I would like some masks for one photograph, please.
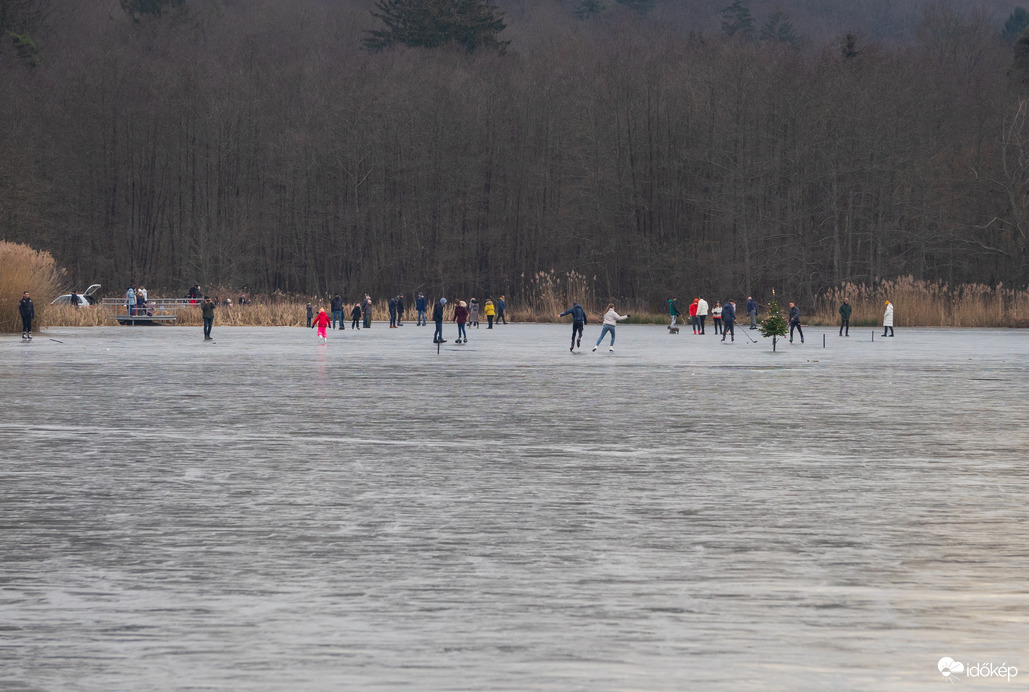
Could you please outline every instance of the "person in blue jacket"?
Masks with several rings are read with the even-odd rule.
[[[427,301],[422,292],[418,292],[416,299],[417,322],[416,326],[425,326],[427,323],[426,319]]]
[[[570,314],[573,318],[572,331],[572,340],[570,350],[572,353],[576,347],[581,347],[581,340],[584,326],[587,322],[586,313],[579,303],[575,302],[572,307],[559,314],[559,318]]]

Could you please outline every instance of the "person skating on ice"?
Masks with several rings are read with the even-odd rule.
[[[789,304],[790,309],[789,314],[789,342],[793,344],[793,334],[795,328],[800,336],[801,343],[804,343],[804,337],[801,326],[800,317],[800,310],[792,301]]]
[[[568,315],[573,316],[571,344],[570,351],[574,351],[574,349],[581,346],[581,340],[584,326],[587,321],[586,313],[578,302],[574,302],[572,307],[559,314],[558,318]]]
[[[735,302],[730,299],[722,308],[721,314],[722,328],[722,337],[721,341],[724,342],[727,335],[730,336],[730,341],[734,343],[734,325],[736,318]]]
[[[750,319],[750,329],[758,329],[757,322],[758,307],[756,301],[750,296],[748,296],[747,305],[747,314]]]
[[[356,330],[360,330],[361,326],[362,310],[360,302],[356,302],[351,310],[352,325],[352,329]]]
[[[496,306],[496,322],[498,325],[502,323],[508,325],[505,317],[506,305],[505,295],[501,295]]]
[[[332,322],[332,328],[336,329],[338,323],[338,329],[344,329],[343,300],[339,293],[336,293],[331,300]]]
[[[433,343],[444,343],[447,341],[443,337],[442,328],[444,316],[444,307],[447,302],[446,298],[443,297],[435,304],[432,315],[435,325],[435,330],[433,338]]]
[[[717,335],[722,333],[722,321],[723,307],[721,302],[716,301],[715,307],[711,311],[712,321],[714,329],[714,333]]]
[[[493,322],[495,314],[495,307],[492,300],[488,298],[484,305],[484,313],[487,319],[488,323],[487,329],[493,329]]]
[[[702,297],[698,299],[697,308],[697,316],[699,324],[699,333],[702,335],[706,333],[705,324],[706,317],[709,310],[709,306],[706,300],[705,301]]]
[[[888,299],[885,303],[885,309],[883,319],[883,324],[884,328],[883,337],[887,337],[887,329],[889,332],[889,336],[894,337],[894,330],[893,326],[894,322],[894,306]]]
[[[307,325],[306,325],[309,329],[312,325],[312,321],[314,316],[314,312],[313,308],[312,303],[308,302],[306,307],[306,311]]]
[[[388,309],[390,322],[389,324],[389,328],[397,328],[397,304],[396,297],[391,297],[388,301]]]
[[[314,318],[312,326],[317,327],[318,338],[324,343],[327,342],[327,328],[330,323],[330,319],[324,308],[321,308],[315,318]]]
[[[852,308],[847,299],[844,299],[839,311],[841,317],[840,336],[849,336],[849,323],[852,312]]]
[[[454,320],[458,327],[458,336],[456,342],[459,343],[467,343],[466,324],[468,315],[467,302],[458,300],[454,313]]]
[[[697,312],[699,300],[699,298],[695,298],[689,307],[689,315],[691,319],[691,325],[695,335],[699,333]]]
[[[28,291],[25,291],[19,303],[19,314],[22,320],[23,325],[22,340],[32,341],[32,323],[34,319],[34,305],[31,299]]]
[[[615,352],[613,347],[615,340],[615,327],[618,321],[626,320],[630,315],[620,315],[615,311],[613,303],[609,303],[607,310],[603,318],[603,325],[601,333],[595,346],[592,350],[595,352],[600,345],[606,335],[610,333],[611,338],[609,352]]]

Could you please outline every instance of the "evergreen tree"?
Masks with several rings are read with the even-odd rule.
[[[407,46],[432,48],[452,44],[460,45],[470,53],[482,47],[503,52],[510,42],[501,40],[497,37],[506,27],[502,13],[486,0],[378,0],[373,15],[385,25],[385,29],[371,30],[364,43],[370,50],[381,50],[398,44]]]
[[[1016,7],[1006,21],[1002,31],[1002,36],[1007,43],[1011,44],[1019,37],[1022,32],[1029,24],[1029,11],[1021,7]]]
[[[768,317],[760,323],[760,331],[765,338],[771,337],[773,340],[773,351],[776,351],[777,337],[785,337],[788,332],[788,322],[784,316],[781,308],[775,299],[775,294],[773,289],[771,300],[768,307]]]
[[[759,34],[759,38],[764,41],[770,41],[783,43],[793,46],[797,46],[797,36],[794,28],[787,14],[780,10],[776,10],[766,21]]]
[[[753,37],[754,29],[754,20],[749,8],[745,6],[741,0],[734,0],[733,4],[727,7],[722,10],[722,22],[721,26],[724,34],[730,38],[738,36],[748,40]]]

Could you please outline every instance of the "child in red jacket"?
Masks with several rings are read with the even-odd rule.
[[[312,322],[312,327],[317,327],[318,331],[318,336],[322,343],[327,342],[327,327],[330,322],[330,319],[324,308],[322,308]]]

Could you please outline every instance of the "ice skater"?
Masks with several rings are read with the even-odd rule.
[[[361,326],[362,310],[360,302],[356,302],[351,310],[352,328],[354,330],[360,330]]]
[[[583,333],[584,326],[587,321],[586,313],[578,302],[574,302],[572,307],[559,314],[559,318],[567,315],[571,315],[573,319],[570,351],[573,352],[575,348],[581,347],[581,340]],[[612,346],[614,336],[612,332]]]
[[[717,335],[722,333],[722,323],[723,307],[721,302],[716,301],[715,307],[711,311],[712,321],[714,329],[714,333]]]
[[[327,343],[327,328],[330,323],[330,319],[324,308],[321,308],[313,321],[313,326],[317,328],[318,337],[322,343]]]
[[[800,317],[800,310],[792,301],[789,304],[790,309],[789,314],[789,342],[793,344],[793,337],[794,329],[796,329],[799,334],[801,343],[804,344],[804,337],[801,326]]]
[[[405,309],[404,296],[401,292],[396,298],[397,320],[397,326],[402,328],[403,324],[403,320]]]
[[[306,315],[307,323],[306,325],[309,329],[312,325],[312,320],[314,316],[313,308],[312,303],[308,302],[306,308]]]
[[[698,320],[697,313],[699,298],[695,298],[689,307],[689,315],[691,319],[691,325],[693,328],[693,332],[695,335],[698,334]]]
[[[435,325],[435,329],[433,339],[433,343],[446,343],[446,339],[443,339],[442,327],[444,316],[444,307],[447,302],[446,298],[442,297],[434,306],[432,317]]]
[[[887,329],[889,332],[889,337],[894,337],[894,330],[893,326],[894,322],[894,306],[888,299],[885,303],[885,310],[883,318],[883,324],[884,328],[883,337],[887,337]]]
[[[365,329],[369,329],[371,325],[373,308],[372,300],[369,295],[366,295],[362,305],[363,321],[363,325]]]
[[[32,323],[34,319],[34,306],[28,291],[25,291],[19,303],[19,313],[21,317],[23,325],[22,340],[32,341]]]
[[[757,323],[758,305],[751,296],[748,296],[747,305],[747,314],[750,320],[750,329],[758,329]]]
[[[498,325],[502,323],[507,325],[507,321],[505,317],[506,305],[505,296],[501,295],[498,301],[497,306],[496,323]]]
[[[466,324],[468,316],[467,302],[458,300],[454,313],[454,319],[458,328],[458,335],[456,343],[462,343],[467,343]]]
[[[852,308],[847,299],[844,299],[839,311],[841,317],[840,336],[849,336],[849,323],[852,312]]]
[[[610,333],[611,338],[609,352],[615,352],[613,347],[615,340],[615,327],[618,321],[626,320],[630,315],[620,315],[615,311],[613,302],[609,304],[603,318],[603,325],[601,333],[596,344],[592,350],[595,352],[600,345],[606,335]]]
[[[332,322],[332,328],[336,329],[338,323],[338,329],[344,329],[343,300],[339,293],[336,293],[331,300]]]
[[[484,313],[488,321],[488,325],[487,329],[493,329],[493,322],[495,314],[495,307],[492,300],[488,298],[485,303],[484,308]]]
[[[721,341],[724,342],[726,336],[730,336],[730,342],[734,342],[734,325],[736,317],[735,302],[730,300],[721,308],[722,333],[722,337]]]

